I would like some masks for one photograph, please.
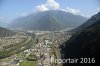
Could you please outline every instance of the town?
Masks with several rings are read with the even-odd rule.
[[[60,48],[59,48],[61,44],[62,44],[67,40],[69,39],[71,35],[69,35],[71,34],[63,31],[61,32],[41,32],[37,33],[39,32],[33,34],[34,36],[28,34],[24,32],[20,32],[13,36],[9,37],[4,37],[0,38],[0,48],[1,58],[3,54],[4,55],[3,57],[5,58],[0,59],[0,65],[3,66],[23,66],[23,65],[25,66],[26,63],[26,65],[29,64],[33,64],[33,66],[59,66],[57,65],[61,66],[62,65],[60,62],[60,64],[53,62],[52,61],[52,60],[57,59],[61,59]]]

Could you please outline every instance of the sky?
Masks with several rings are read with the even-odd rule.
[[[39,12],[41,12],[49,10],[61,10],[72,13],[76,15],[80,15],[85,17],[88,18],[89,18],[93,15],[100,11],[100,6],[99,8],[100,4],[99,6],[99,0],[0,0],[0,21],[5,22],[10,22],[14,19],[18,17],[21,17],[26,16],[32,13]]]

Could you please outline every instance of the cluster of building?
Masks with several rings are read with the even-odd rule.
[[[15,44],[20,43],[26,40],[24,39],[27,39],[27,35],[20,33],[19,33],[15,35],[10,37],[1,37],[0,40],[0,47],[3,47],[11,44]]]
[[[55,45],[57,47],[62,44],[67,40],[69,39],[71,35],[69,33],[65,32],[51,32],[51,33],[39,35],[42,36],[38,38],[40,39],[39,42],[41,42],[45,40],[46,39],[51,41],[49,42],[53,42],[49,44],[51,44]]]

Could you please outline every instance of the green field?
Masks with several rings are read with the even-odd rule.
[[[6,58],[4,59],[0,59],[0,62],[10,62],[12,60],[10,59]]]
[[[37,61],[23,61],[18,65],[21,66],[36,66],[37,65]]]

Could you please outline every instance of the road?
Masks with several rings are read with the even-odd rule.
[[[42,65],[42,66],[45,66],[45,63],[48,64],[48,66],[50,66],[51,64],[49,61],[50,61],[51,57],[50,57],[49,50],[48,49],[50,49],[50,48],[48,48],[49,45],[51,45],[51,47],[54,49],[57,58],[54,59],[61,59],[61,54],[60,54],[59,46],[64,43],[64,42],[70,38],[70,35],[68,33],[63,33],[62,31],[61,33],[53,33],[53,32],[48,34],[43,34],[38,37],[39,40],[39,42],[43,42],[43,45],[45,45],[45,48],[44,48],[41,46],[42,49],[40,50],[45,51],[43,53],[45,58],[44,60],[41,60],[42,58],[41,57],[38,64],[39,65],[41,63],[41,65],[40,66]],[[62,63],[57,63],[57,65],[56,66],[62,66]],[[46,40],[48,40],[48,42],[45,42]],[[47,60],[49,59],[49,61],[46,61]],[[45,63],[42,62],[46,61]],[[48,45],[46,45],[47,43]],[[42,43],[41,43],[42,44]],[[55,66],[55,65],[54,65]]]

